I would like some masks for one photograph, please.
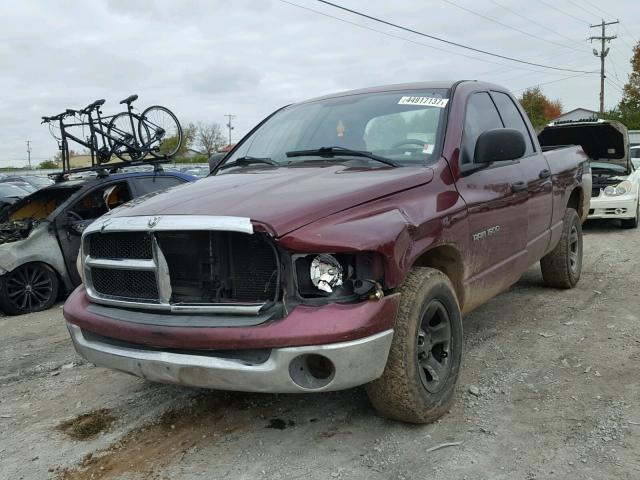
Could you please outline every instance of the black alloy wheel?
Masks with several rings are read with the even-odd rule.
[[[0,298],[0,306],[7,314],[16,315],[40,311],[51,307],[58,297],[58,279],[54,271],[47,265],[40,263],[29,263],[20,266],[5,275],[2,279]]]
[[[576,226],[577,225],[573,225],[570,232],[569,237],[569,266],[573,274],[577,274],[581,263],[580,256],[581,253],[580,248],[580,240],[578,230]]]
[[[450,318],[446,308],[439,300],[433,299],[427,307],[421,322],[417,337],[417,359],[419,366],[420,377],[424,387],[429,393],[438,393],[446,383],[450,372],[450,363],[449,354],[451,343],[451,329]]]

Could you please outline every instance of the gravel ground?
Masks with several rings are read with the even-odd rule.
[[[60,305],[39,314],[0,318],[0,479],[198,479],[329,479],[546,479],[640,479],[640,322],[639,271],[640,231],[623,231],[612,223],[599,222],[585,226],[585,258],[582,278],[577,288],[566,292],[544,288],[538,266],[529,270],[515,286],[465,318],[465,355],[454,407],[444,418],[432,425],[420,426],[401,424],[379,418],[371,408],[362,389],[320,395],[281,395],[222,393],[151,384],[140,379],[89,365],[75,355],[63,323]],[[80,421],[108,418],[106,424],[90,423],[74,433],[68,426]]]

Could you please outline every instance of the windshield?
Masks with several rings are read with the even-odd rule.
[[[6,210],[2,212],[2,216],[0,216],[0,222],[4,222],[8,220],[19,220],[27,218],[44,219],[54,211],[59,206],[82,187],[76,186],[71,187],[66,186],[59,188],[50,188],[37,191],[19,201]]]
[[[622,174],[626,173],[626,168],[623,166],[611,163],[596,162],[592,162],[591,165],[592,170],[607,170]]]
[[[243,140],[238,149],[224,161],[228,166],[240,159],[265,160],[284,166],[312,160],[335,161],[349,160],[370,163],[372,159],[336,151],[346,149],[373,154],[390,160],[400,165],[421,165],[430,162],[438,147],[448,93],[448,89],[432,89],[349,95],[289,106],[276,113],[254,132]],[[307,153],[291,156],[286,153],[332,148],[336,149],[329,155]],[[241,161],[238,166],[249,164]]]
[[[18,186],[4,183],[6,184],[0,184],[0,197],[20,197],[25,196],[29,194],[29,192],[23,189]]]

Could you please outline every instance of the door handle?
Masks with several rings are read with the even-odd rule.
[[[549,169],[544,169],[539,172],[539,177],[540,179],[544,179],[550,177],[551,175],[551,173]]]
[[[524,191],[528,189],[526,182],[522,181],[514,182],[511,186],[511,191],[514,193]]]

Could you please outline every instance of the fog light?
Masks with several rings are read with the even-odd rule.
[[[322,254],[315,257],[311,263],[310,270],[310,279],[314,286],[320,290],[330,293],[332,293],[334,288],[343,284],[343,268],[336,258],[328,254]]]
[[[316,354],[303,354],[293,359],[289,366],[289,373],[292,380],[300,387],[311,390],[324,387],[332,381],[335,375],[335,367],[332,361],[326,357]]]

